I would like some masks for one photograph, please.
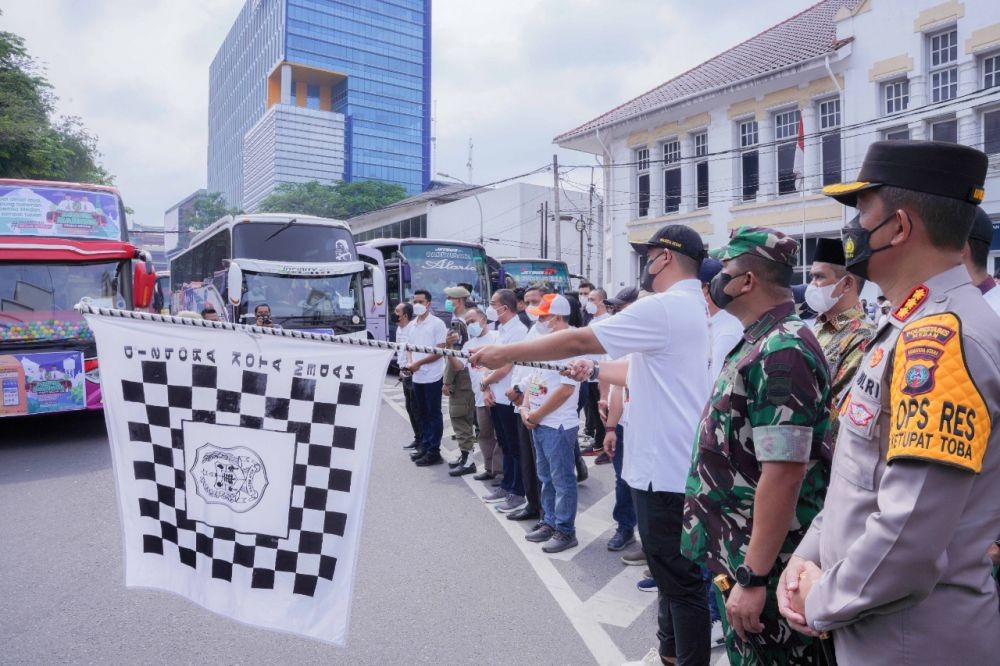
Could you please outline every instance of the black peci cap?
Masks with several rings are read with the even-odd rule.
[[[842,239],[818,238],[813,259],[814,262],[822,262],[842,266],[846,265],[845,253],[843,247]]]
[[[644,254],[649,247],[659,247],[683,254],[699,262],[707,255],[700,235],[690,227],[680,224],[671,224],[663,227],[656,232],[645,242],[640,243],[634,242],[630,244],[637,253]]]
[[[639,290],[635,287],[625,287],[618,292],[614,297],[606,299],[604,303],[609,306],[616,307],[633,303],[638,299]]]
[[[975,218],[969,236],[969,240],[977,240],[989,246],[992,242],[994,233],[993,224],[989,216],[981,207],[977,206]]]
[[[873,142],[869,147],[856,181],[825,186],[823,193],[848,206],[856,207],[857,193],[882,186],[891,186],[978,204],[984,199],[983,187],[989,159],[983,152],[960,144],[936,141],[893,140]]]

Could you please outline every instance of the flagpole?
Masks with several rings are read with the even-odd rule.
[[[398,351],[400,350],[446,357],[469,359],[473,353],[454,349],[395,343],[386,341],[347,337],[316,333],[299,330],[290,330],[239,324],[221,321],[212,321],[112,308],[99,307],[85,301],[75,304],[74,309],[83,314],[90,314],[102,316],[187,326],[217,329],[333,343]],[[568,366],[562,364],[542,362],[515,362],[516,365],[563,372]]]

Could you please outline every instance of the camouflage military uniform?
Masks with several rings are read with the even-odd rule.
[[[778,576],[822,505],[828,480],[829,374],[821,347],[807,326],[795,314],[791,300],[769,311],[746,329],[743,340],[728,354],[701,421],[687,485],[681,554],[708,567],[714,573],[735,577],[735,570],[742,564],[751,536],[755,491],[761,475],[762,462],[779,461],[807,462],[807,468],[795,511],[795,519],[774,566],[761,619],[765,630],[753,637],[754,645],[745,646],[723,619],[730,664],[788,664],[811,663],[810,639],[793,631],[778,614],[774,590]],[[739,256],[734,239],[723,258]],[[782,237],[793,244],[783,253],[794,258],[795,242]],[[742,230],[736,234],[746,236],[752,230]]]
[[[830,370],[831,380],[831,394],[833,401],[831,408],[831,442],[835,442],[838,425],[837,418],[837,409],[846,393],[864,355],[866,344],[874,336],[875,328],[874,323],[868,320],[860,305],[857,305],[833,317],[819,316],[813,331],[822,348]]]

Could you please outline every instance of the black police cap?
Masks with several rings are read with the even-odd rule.
[[[891,186],[978,204],[984,199],[983,187],[989,159],[983,152],[960,144],[935,141],[895,140],[874,142],[869,147],[856,181],[826,186],[823,193],[848,206],[856,206],[857,194],[862,191],[883,186]]]

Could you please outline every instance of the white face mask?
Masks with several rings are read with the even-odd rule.
[[[418,317],[422,316],[427,313],[427,308],[424,304],[420,303],[415,303],[412,305],[414,314]]]
[[[538,322],[538,317],[540,317],[536,314],[533,314],[525,309],[526,314],[532,322]],[[537,307],[535,306],[528,306],[531,307]]]
[[[489,322],[494,322],[498,320],[499,314],[497,310],[491,305],[486,309],[486,315]]]
[[[552,332],[550,322],[546,321],[536,321],[533,328],[538,334],[542,335],[546,335]]]
[[[804,296],[804,300],[809,307],[818,314],[823,314],[827,312],[835,306],[839,300],[839,297],[834,297],[833,293],[843,278],[835,283],[821,287],[811,283],[807,286]]]
[[[585,306],[586,312],[592,315],[596,315],[598,309],[596,304],[592,302],[588,302]]]

